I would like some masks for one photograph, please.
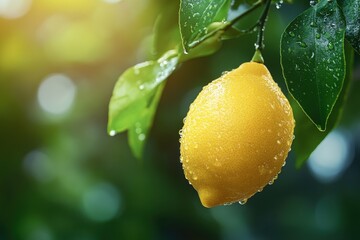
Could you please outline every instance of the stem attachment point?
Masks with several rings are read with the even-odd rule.
[[[255,62],[259,63],[264,64],[264,59],[263,57],[260,49],[256,49],[255,53],[251,61],[254,62]]]

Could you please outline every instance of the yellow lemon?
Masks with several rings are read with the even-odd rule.
[[[290,104],[273,79],[267,68],[262,64],[250,61],[227,73],[205,86],[192,104],[184,121],[184,125],[180,133],[180,149],[181,155],[180,159],[183,165],[185,176],[197,191],[204,207],[211,207],[236,202],[245,203],[251,196],[260,191],[268,184],[272,184],[284,164],[292,143],[295,122]]]

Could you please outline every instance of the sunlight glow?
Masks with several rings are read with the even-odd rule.
[[[0,0],[0,17],[11,19],[19,18],[25,15],[29,10],[31,6],[31,0]]]

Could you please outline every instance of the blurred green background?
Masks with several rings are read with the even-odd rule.
[[[221,50],[212,56],[187,62],[170,77],[161,100],[142,162],[131,156],[125,133],[110,138],[106,133],[108,103],[116,80],[126,68],[148,59],[153,25],[159,13],[177,9],[178,1],[148,0],[0,0],[0,240],[24,239],[29,240],[48,240],[63,239],[84,240],[107,239],[302,239],[359,239],[360,191],[360,64],[358,55],[355,61],[352,87],[341,125],[327,137],[301,169],[296,169],[292,151],[277,182],[252,198],[243,206],[237,204],[209,209],[202,207],[195,191],[184,178],[179,159],[179,131],[190,104],[204,85],[216,78],[224,71],[232,69],[252,58],[255,36],[251,35],[225,42]],[[266,34],[265,62],[282,89],[286,92],[279,62],[279,44],[281,33],[292,19],[308,6],[308,1],[298,1],[292,5],[285,5],[278,10],[272,6]],[[176,24],[177,16],[175,10],[168,20]]]

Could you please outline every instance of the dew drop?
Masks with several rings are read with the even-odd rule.
[[[141,85],[140,84],[138,88],[140,89],[138,90],[144,90],[145,86],[142,84]]]
[[[277,144],[281,144],[281,141],[279,140],[277,140]]]
[[[244,199],[238,202],[240,203],[238,204],[242,205],[246,204],[247,200],[248,199]]]
[[[111,130],[109,133],[110,136],[115,136],[116,135],[116,131],[115,130]]]
[[[317,1],[315,0],[310,0],[310,6],[312,6],[312,7],[316,5]]]
[[[279,9],[280,9],[283,3],[283,0],[279,0],[279,1],[275,3],[276,8]]]
[[[138,138],[140,141],[144,141],[146,137],[146,135],[142,133],[143,134],[139,134],[138,137]]]
[[[286,164],[286,161],[285,160],[282,166],[283,168]]]
[[[306,46],[308,45],[304,42],[301,41],[297,42],[298,45],[304,48],[308,47]]]
[[[199,13],[195,13],[194,12],[193,17],[196,17],[200,15]]]
[[[295,37],[295,35],[292,31],[288,31],[290,32],[288,33],[291,37]]]
[[[169,62],[166,60],[165,60],[160,63],[160,67],[162,67],[162,68],[167,66]]]
[[[316,39],[320,39],[320,34],[318,33],[315,34]]]
[[[138,134],[140,134],[142,131],[141,127],[136,127],[135,132]]]
[[[330,50],[334,49],[334,47],[332,43],[330,41],[328,44],[328,49]]]

